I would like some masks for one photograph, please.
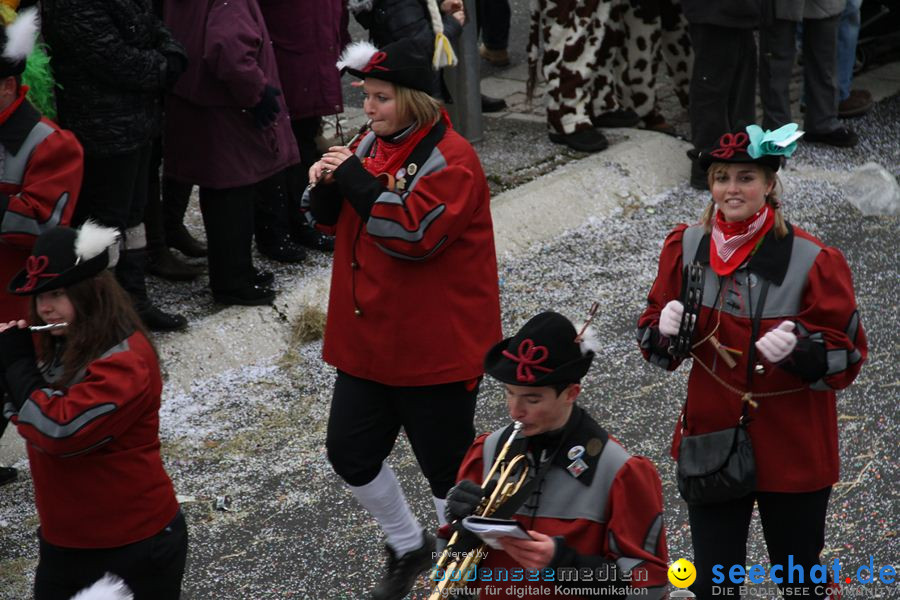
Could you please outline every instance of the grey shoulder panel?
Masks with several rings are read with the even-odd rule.
[[[702,225],[692,225],[685,229],[683,233],[682,244],[682,264],[685,266],[692,263],[702,238],[705,232]]]
[[[630,454],[616,442],[609,440],[605,445],[596,466],[597,471],[594,475],[591,485],[587,488],[567,471],[555,465],[550,467],[541,490],[540,503],[534,516],[558,519],[583,519],[595,522],[605,522],[607,518],[607,507],[610,488],[619,470],[630,459]],[[523,505],[517,513],[529,516],[533,513]]]
[[[43,122],[39,121],[34,126],[25,139],[17,154],[12,154],[5,152],[4,159],[2,163],[2,174],[0,174],[0,182],[12,184],[21,184],[29,160],[35,148],[47,138],[51,134],[55,131],[52,127]]]

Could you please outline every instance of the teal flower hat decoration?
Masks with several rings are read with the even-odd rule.
[[[761,127],[754,124],[746,127],[746,132],[749,138],[747,152],[752,158],[757,159],[765,155],[790,157],[797,148],[797,142],[804,134],[796,123],[790,123],[773,131],[769,130],[764,131]]]

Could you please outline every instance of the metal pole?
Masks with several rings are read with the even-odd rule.
[[[459,62],[456,67],[444,69],[445,80],[454,102],[446,106],[455,129],[472,143],[483,140],[483,123],[481,109],[480,76],[480,56],[477,49],[477,17],[475,0],[465,0],[466,23],[463,29],[456,52]]]

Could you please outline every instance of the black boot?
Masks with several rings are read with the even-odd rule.
[[[146,327],[152,331],[171,331],[184,329],[187,325],[187,320],[183,315],[166,313],[152,304],[147,295],[144,271],[146,260],[146,248],[124,250],[120,252],[119,259],[115,269],[116,278],[122,286],[131,296],[136,310]]]
[[[505,100],[500,98],[491,97],[481,93],[481,109],[483,113],[492,113],[499,112],[507,108],[507,104]]]
[[[702,167],[699,162],[699,151],[695,149],[691,149],[687,151],[687,155],[691,162],[690,184],[692,188],[705,191],[709,189],[707,172]]]
[[[148,300],[134,302],[139,316],[146,327],[150,330],[156,332],[163,332],[184,330],[187,326],[187,320],[183,315],[172,313],[166,313],[154,305]]]
[[[313,227],[305,223],[293,225],[292,234],[292,239],[302,246],[312,249],[326,252],[330,252],[334,250],[334,237],[320,232]]]
[[[252,268],[251,283],[256,286],[261,287],[272,287],[275,278],[273,273],[269,271],[261,271],[254,266]]]
[[[371,600],[400,600],[406,596],[412,588],[419,574],[429,570],[433,563],[433,553],[435,549],[435,537],[423,531],[423,541],[422,546],[399,557],[394,552],[389,545],[385,547],[387,554],[386,574],[373,591]]]
[[[206,245],[194,238],[187,230],[183,221],[190,198],[191,191],[193,186],[189,184],[184,184],[168,178],[164,178],[162,187],[163,217],[163,229],[168,246],[177,250],[189,257],[204,257],[208,254]]]
[[[176,226],[174,230],[167,231],[167,243],[169,247],[177,250],[186,256],[194,258],[202,257],[206,257],[208,252],[206,245],[192,236],[183,223]]]
[[[0,486],[11,483],[17,479],[18,472],[16,468],[10,467],[0,467]]]
[[[564,144],[575,150],[583,152],[596,152],[604,150],[608,147],[608,141],[601,131],[591,127],[581,129],[569,134],[564,134],[553,132],[549,132],[549,138],[553,143]]]
[[[0,467],[0,486],[10,483],[16,480],[19,471],[12,467]],[[7,419],[0,415],[0,437],[1,439],[8,423]],[[6,402],[6,394],[0,389],[0,407]]]

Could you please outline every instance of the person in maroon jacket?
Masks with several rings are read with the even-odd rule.
[[[432,81],[431,63],[412,40],[400,40],[379,50],[364,41],[349,47],[339,66],[364,80],[365,108],[372,129],[354,149],[333,146],[309,171],[310,180],[318,183],[305,198],[318,225],[337,233],[323,356],[338,369],[327,433],[328,456],[336,472],[348,483],[357,499],[378,520],[388,539],[388,570],[372,597],[380,600],[401,598],[409,592],[417,574],[431,566],[434,537],[423,532],[410,510],[395,476],[386,461],[403,426],[429,485],[441,520],[446,493],[455,481],[455,473],[474,436],[473,417],[482,368],[480,357],[500,336],[499,291],[488,185],[475,151],[453,128],[439,103],[428,94]]]
[[[504,384],[510,418],[522,425],[508,451],[507,461],[524,454],[530,471],[521,491],[500,506],[506,515],[522,524],[531,539],[501,537],[502,549],[488,548],[475,579],[481,582],[481,598],[529,599],[620,598],[647,598],[653,600],[665,597],[668,565],[661,483],[654,464],[645,457],[631,455],[576,402],[582,390],[581,381],[589,369],[599,345],[593,332],[585,326],[580,333],[564,315],[547,311],[534,316],[515,335],[499,342],[486,353],[483,366],[488,374]],[[516,429],[513,424],[477,438],[462,463],[458,476],[460,481],[447,495],[447,518],[460,533],[448,552],[463,555],[482,543],[462,526],[462,520],[474,513],[493,482],[482,486],[501,448]],[[434,573],[437,579],[458,576],[445,570]],[[584,579],[584,572],[606,574],[596,579]],[[526,569],[536,570],[539,579],[524,576]]]
[[[254,198],[259,184],[300,161],[281,89],[274,52],[257,0],[215,0],[208,2],[165,0],[163,14],[175,38],[184,45],[188,58],[188,67],[167,98],[163,156],[165,176],[175,181],[200,186],[200,207],[207,235],[210,288],[214,299],[221,304],[255,305],[268,304],[274,299],[271,273],[257,273],[252,263],[251,249],[254,232]],[[277,260],[302,260],[302,249],[282,239],[262,240],[257,230],[257,247]]]
[[[320,133],[323,117],[344,112],[340,73],[335,65],[344,47],[350,42],[347,4],[341,0],[258,0],[271,38],[292,130],[300,151],[301,163],[285,171],[282,177],[276,176],[268,181],[265,193],[277,196],[281,185],[290,190],[286,198],[289,219],[279,226],[289,230],[294,240],[303,246],[320,250],[334,250],[334,239],[310,226],[298,207],[303,191],[308,184],[307,175],[309,168],[322,156],[315,140]]]
[[[697,578],[691,589],[701,598],[712,598],[712,565],[745,565],[748,530],[753,509],[757,503],[771,563],[786,567],[789,560],[807,573],[818,564],[824,541],[825,521],[829,492],[839,476],[836,400],[835,391],[851,385],[867,356],[867,340],[860,321],[849,266],[840,252],[783,219],[777,175],[782,155],[790,156],[797,141],[778,147],[765,141],[768,136],[785,141],[791,127],[765,134],[756,126],[722,136],[715,148],[701,153],[698,160],[706,171],[712,196],[699,225],[677,225],[664,242],[657,276],[649,294],[647,308],[639,318],[637,336],[642,353],[650,363],[672,371],[682,362],[667,351],[678,334],[685,309],[681,301],[684,266],[699,262],[704,272],[702,302],[690,343],[693,362],[688,383],[686,404],[676,426],[671,452],[676,459],[682,437],[729,429],[745,422],[756,462],[756,491],[732,501],[688,504]],[[727,581],[718,586],[731,589],[729,595],[738,595],[737,586]],[[811,598],[812,590],[792,589],[791,593]]]
[[[161,463],[158,416],[162,384],[157,354],[126,294],[109,271],[110,246],[117,241],[118,231],[87,222],[78,230],[63,227],[51,229],[38,238],[24,268],[9,283],[11,293],[31,297],[31,318],[0,323],[0,374],[10,394],[2,410],[26,441],[39,519],[39,558],[34,587],[35,600],[65,600],[109,572],[123,578],[138,600],[175,600],[179,597],[187,550],[187,530],[171,482]],[[45,327],[34,344],[28,324]]]
[[[75,136],[41,115],[26,97],[29,87],[22,85],[22,77],[37,34],[36,10],[23,10],[16,20],[17,26],[0,31],[4,51],[0,59],[0,150],[3,156],[3,176],[0,182],[0,282],[9,281],[27,258],[38,234],[53,227],[70,224],[81,186],[83,171],[83,150]],[[27,300],[0,289],[0,322],[23,318],[28,314]],[[0,485],[14,480],[17,472],[13,467],[0,467]],[[0,438],[8,422],[0,416]]]

